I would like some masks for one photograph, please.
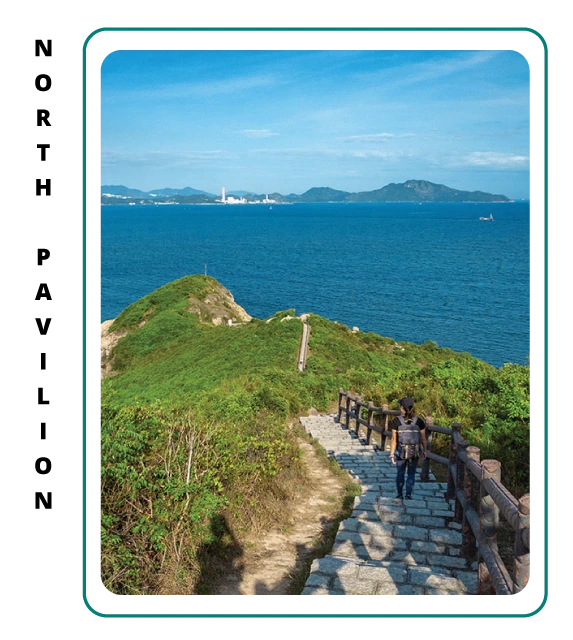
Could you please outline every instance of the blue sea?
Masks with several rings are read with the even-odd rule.
[[[263,205],[116,205],[102,206],[102,321],[116,317],[126,306],[166,283],[186,275],[206,272],[221,282],[252,317],[266,318],[280,310],[295,308],[297,314],[309,312],[402,341],[421,343],[430,340],[457,351],[465,351],[498,367],[507,362],[527,363],[529,352],[529,202],[485,204],[457,203],[378,203]],[[494,222],[478,221],[492,213]]]

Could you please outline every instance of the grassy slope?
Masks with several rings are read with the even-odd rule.
[[[295,370],[297,354],[302,328],[299,322],[281,322],[274,320],[268,324],[258,321],[253,321],[243,327],[211,326],[200,325],[196,317],[188,313],[186,318],[169,310],[156,315],[153,320],[120,341],[115,351],[120,375],[111,379],[112,386],[120,392],[123,401],[130,402],[136,399],[151,401],[158,398],[191,403],[197,391],[214,389],[225,382],[233,380],[244,375],[256,375],[274,367]]]
[[[434,416],[436,422],[448,425],[455,420],[461,422],[467,439],[483,448],[482,457],[504,457],[498,434],[505,433],[505,442],[512,441],[511,448],[524,448],[529,416],[529,367],[510,365],[497,369],[467,354],[439,348],[432,341],[422,345],[402,343],[370,333],[352,333],[344,326],[311,314],[310,354],[307,371],[301,374],[295,368],[302,326],[298,321],[279,321],[287,312],[277,313],[271,322],[256,320],[239,327],[202,325],[195,315],[188,312],[189,295],[202,299],[219,284],[210,277],[192,276],[166,285],[126,309],[115,322],[111,329],[128,332],[114,350],[114,363],[117,375],[103,382],[119,404],[144,404],[159,400],[180,407],[194,406],[208,398],[225,413],[223,398],[235,392],[247,402],[256,396],[255,408],[292,416],[313,406],[323,410],[331,407],[339,387],[353,390],[376,404],[389,403],[406,394],[415,397],[420,413]],[[515,486],[523,486],[523,475],[512,479]],[[510,460],[511,474],[519,474]]]
[[[300,322],[280,321],[283,314],[278,314],[269,324],[256,319],[241,327],[216,326],[200,323],[196,315],[188,311],[190,295],[202,300],[219,284],[213,279],[202,275],[184,278],[164,286],[127,308],[112,325],[112,331],[129,331],[120,341],[114,351],[114,368],[119,375],[106,382],[117,393],[117,397],[122,403],[149,402],[157,399],[166,400],[179,405],[193,403],[197,392],[217,389],[220,385],[244,377],[256,376],[276,367],[293,373],[296,369],[297,354],[302,330]]]
[[[298,460],[296,443],[286,427],[286,418],[306,411],[311,405],[321,410],[332,408],[339,386],[356,392],[378,404],[389,403],[404,395],[414,396],[420,413],[434,415],[436,423],[462,422],[465,438],[482,448],[482,457],[502,459],[505,483],[518,494],[526,489],[528,480],[529,368],[511,364],[499,370],[467,354],[441,349],[431,342],[419,346],[368,333],[352,333],[346,327],[311,314],[310,353],[307,372],[297,372],[296,361],[302,326],[298,320],[280,321],[286,312],[278,313],[269,324],[258,319],[237,327],[205,325],[188,311],[190,297],[202,300],[219,285],[211,277],[191,276],[166,285],[124,310],[111,329],[127,333],[114,349],[115,375],[102,383],[102,439],[104,498],[103,575],[109,587],[122,593],[190,592],[199,580],[201,545],[221,541],[225,531],[238,531],[280,517],[281,506],[295,485],[304,485],[305,473]],[[188,552],[183,558],[178,550],[183,543]],[[149,566],[142,566],[141,557],[150,557]],[[126,575],[123,568],[131,565],[133,573]],[[436,446],[448,447],[438,437]],[[223,518],[220,530],[212,529]],[[168,581],[155,577],[168,574]]]

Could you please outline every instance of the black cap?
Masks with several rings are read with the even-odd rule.
[[[400,400],[399,401],[399,405],[403,407],[405,409],[411,409],[414,405],[414,400],[410,397],[405,397]]]

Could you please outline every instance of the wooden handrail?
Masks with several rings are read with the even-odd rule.
[[[421,470],[421,481],[428,481],[431,461],[447,466],[447,489],[445,496],[447,500],[455,500],[454,519],[462,525],[462,553],[467,557],[478,557],[478,594],[491,594],[506,595],[519,592],[526,586],[529,578],[530,554],[530,495],[526,494],[517,500],[501,482],[501,462],[494,460],[480,460],[480,449],[470,445],[461,437],[461,425],[454,422],[450,428],[434,424],[432,417],[428,415],[426,419],[427,443],[426,457]],[[385,404],[381,407],[374,406],[372,402],[365,403],[360,396],[339,389],[338,422],[342,423],[343,414],[345,428],[350,429],[350,419],[354,420],[357,437],[361,426],[366,427],[366,443],[370,444],[372,431],[381,433],[381,449],[386,450],[386,438],[391,436],[388,426],[390,417],[400,415],[400,411],[391,409]],[[514,560],[511,575],[501,558],[498,549],[497,536],[501,514],[515,531]],[[440,433],[450,436],[450,453],[448,458],[432,452],[432,433]],[[374,416],[382,416],[382,426],[374,423]],[[366,418],[362,415],[366,409]]]

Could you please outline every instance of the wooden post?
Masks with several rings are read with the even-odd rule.
[[[457,453],[456,474],[455,485],[456,493],[457,495],[457,491],[464,488],[465,470],[465,463],[459,455],[460,450],[464,450],[467,449],[468,445],[467,441],[461,440],[457,445]],[[454,520],[459,523],[463,523],[464,519],[463,514],[463,507],[456,495],[455,504]]]
[[[355,431],[358,438],[360,437],[360,425],[359,421],[361,414],[363,404],[361,396],[356,396],[355,401]]]
[[[464,493],[466,508],[472,507],[479,514],[479,500],[480,482],[468,468],[467,465],[464,465]],[[464,513],[462,527],[462,547],[461,552],[464,557],[475,558],[476,554],[476,539],[465,512]],[[479,464],[480,458],[480,449],[474,446],[470,446],[466,448],[467,458],[473,460]]]
[[[426,437],[427,441],[426,453],[431,452],[432,448],[432,438],[433,432],[431,428],[434,424],[432,416],[427,416],[426,421],[425,419],[427,433]],[[430,459],[427,455],[422,466],[421,474],[420,478],[422,482],[429,482],[430,463]]]
[[[367,425],[367,436],[366,441],[368,445],[370,445],[372,429],[371,428],[374,405],[372,401],[371,400],[368,404]]]
[[[457,423],[452,423],[452,430],[450,446],[450,456],[448,470],[448,483],[446,497],[449,500],[455,499],[455,479],[453,475],[453,471],[457,462],[457,447],[455,437],[456,433],[461,433],[461,424]]]
[[[528,547],[523,539],[524,532],[529,528],[530,514],[530,494],[526,494],[520,498],[518,506],[519,526],[516,532],[515,543],[514,566],[514,593],[518,593],[524,589],[528,582],[530,569],[530,552]]]
[[[501,463],[496,460],[485,460],[481,462],[482,472],[482,480],[480,484],[480,531],[484,539],[484,544],[490,547],[497,548],[497,533],[499,525],[499,509],[492,498],[485,490],[483,486],[483,481],[487,478],[491,478],[501,483]],[[478,559],[479,563],[478,574],[478,595],[495,595],[495,588],[480,553]]]
[[[343,388],[339,388],[338,412],[337,421],[339,424],[341,420],[342,408],[342,400],[344,392]]]
[[[382,406],[384,413],[383,413],[382,427],[381,440],[381,445],[382,451],[386,451],[386,437],[385,433],[388,429],[388,415],[389,414],[385,413],[388,409],[388,404],[383,404]]]

